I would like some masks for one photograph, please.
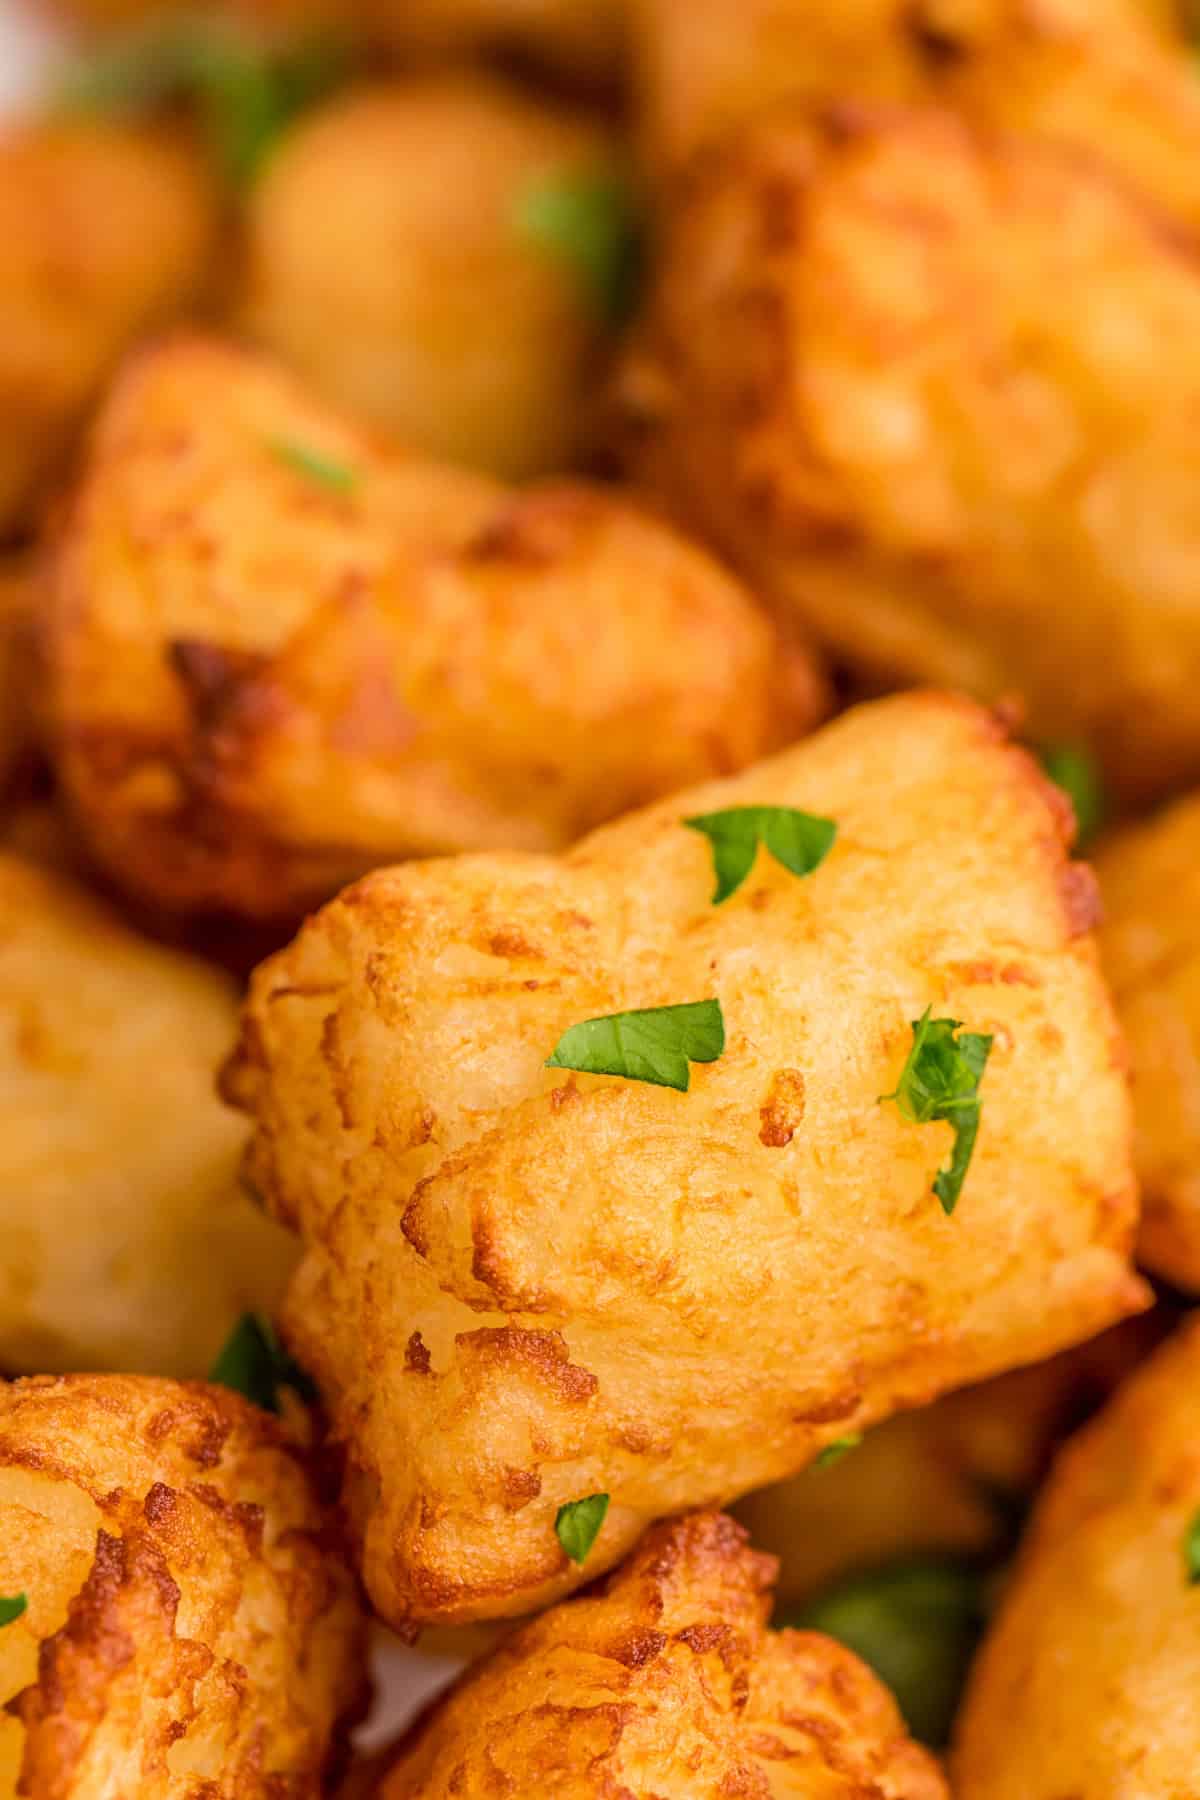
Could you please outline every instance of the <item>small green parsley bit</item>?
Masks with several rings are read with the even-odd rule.
[[[18,1619],[26,1612],[28,1603],[26,1594],[22,1592],[11,1596],[0,1596],[0,1627],[6,1626]]]
[[[336,494],[349,495],[356,491],[359,481],[358,473],[347,465],[309,446],[291,439],[273,438],[268,440],[268,447],[277,458],[296,473]]]
[[[1040,752],[1040,761],[1046,773],[1067,795],[1071,801],[1076,821],[1076,848],[1084,849],[1097,834],[1107,819],[1110,809],[1104,783],[1096,761],[1087,749],[1077,745],[1044,745]]]
[[[943,1120],[953,1125],[955,1136],[950,1162],[936,1174],[931,1187],[947,1216],[954,1212],[972,1157],[982,1111],[979,1087],[993,1042],[992,1035],[966,1034],[956,1038],[961,1022],[950,1019],[932,1019],[929,1006],[919,1021],[912,1022],[913,1043],[895,1091],[880,1097],[880,1104],[894,1101],[905,1118],[916,1124]]]
[[[834,1441],[823,1448],[816,1458],[814,1464],[815,1468],[826,1468],[839,1462],[847,1455],[860,1446],[863,1440],[863,1433],[850,1433]]]
[[[763,844],[774,859],[796,876],[803,877],[817,869],[828,854],[836,838],[837,827],[834,821],[788,807],[746,806],[685,818],[684,825],[706,836],[710,841],[717,884],[711,903],[719,906],[741,886],[753,868],[759,845]]]
[[[578,1565],[584,1564],[596,1540],[609,1507],[609,1494],[597,1493],[560,1506],[556,1515],[555,1530],[561,1547],[569,1559]]]
[[[270,1322],[261,1314],[247,1313],[238,1321],[213,1365],[209,1375],[209,1381],[235,1391],[265,1410],[275,1413],[280,1412],[279,1389],[284,1386],[292,1389],[308,1402],[315,1398],[316,1391],[311,1379],[282,1346]]]
[[[571,173],[532,181],[518,195],[514,212],[515,229],[526,240],[572,268],[587,299],[603,323],[612,329],[619,329],[634,312],[641,284],[644,255],[642,219],[629,183],[618,175],[604,171],[596,173]]]
[[[1200,1584],[1200,1509],[1190,1519],[1183,1539],[1183,1551],[1188,1585]]]
[[[724,1022],[719,1001],[710,999],[698,1002],[616,1013],[584,1021],[565,1031],[544,1065],[598,1074],[608,1074],[687,1092],[690,1083],[690,1062],[711,1063],[719,1058],[725,1046]]]

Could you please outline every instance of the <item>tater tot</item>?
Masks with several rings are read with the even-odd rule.
[[[0,857],[0,1231],[0,1366],[10,1371],[106,1368],[203,1375],[239,1314],[274,1303],[293,1259],[288,1238],[238,1190],[238,1163],[245,1133],[214,1096],[214,1070],[229,1046],[237,1013],[234,984],[197,960],[141,939],[69,879],[4,852]]]
[[[271,363],[191,338],[145,354],[119,382],[100,418],[48,585],[45,641],[53,754],[67,795],[96,857],[132,894],[184,910],[219,909],[263,917],[293,917],[367,869],[400,856],[487,847],[557,848],[606,817],[698,778],[735,769],[808,728],[822,705],[821,683],[807,650],[781,641],[747,594],[706,555],[608,489],[557,484],[511,495],[483,477],[386,452],[306,396]]]
[[[560,1604],[520,1630],[464,1679],[426,1716],[378,1793],[381,1800],[474,1800],[501,1793],[537,1793],[565,1800],[653,1794],[666,1800],[722,1800],[734,1794],[792,1800],[949,1800],[937,1763],[908,1739],[892,1699],[855,1657],[818,1634],[767,1630],[774,1559],[749,1551],[744,1532],[720,1514],[701,1513],[657,1526],[634,1556],[598,1592]]]
[[[631,463],[676,512],[713,536],[785,616],[805,621],[860,676],[889,683],[935,680],[988,698],[1020,697],[1033,736],[1091,743],[1118,794],[1143,798],[1200,771],[1200,515],[1194,422],[1200,391],[1189,348],[1200,340],[1200,264],[1122,190],[1077,158],[1017,139],[980,135],[946,112],[844,120],[824,134],[791,117],[755,127],[699,170],[680,203],[642,339],[623,372]]]
[[[33,734],[33,703],[31,694],[34,678],[32,647],[35,610],[36,578],[27,561],[20,557],[0,558],[0,788],[8,779],[30,744]]]
[[[1144,1195],[1138,1253],[1149,1268],[1188,1291],[1200,1290],[1200,793],[1184,799],[1150,822],[1113,834],[1097,858],[1106,914],[1100,942],[1104,967],[1113,990],[1132,1065],[1136,1161]]]
[[[242,319],[249,330],[342,406],[418,447],[514,478],[566,467],[585,441],[609,330],[599,293],[569,249],[542,242],[525,218],[545,190],[612,187],[617,180],[616,151],[608,135],[589,120],[480,75],[440,76],[357,89],[294,129],[251,196]]]
[[[301,1232],[307,1253],[284,1306],[284,1331],[318,1380],[349,1458],[345,1495],[375,1606],[395,1626],[518,1614],[557,1598],[583,1579],[555,1540],[556,1509],[582,1496],[607,1492],[613,1502],[585,1574],[614,1564],[655,1516],[734,1496],[799,1469],[825,1445],[895,1409],[1081,1340],[1144,1303],[1126,1260],[1135,1219],[1126,1096],[1115,1030],[1090,939],[1094,886],[1062,848],[1069,821],[1054,791],[991,716],[963,699],[914,694],[855,710],[798,747],[735,778],[677,795],[588,837],[560,860],[499,854],[409,865],[369,877],[307,923],[293,945],[257,970],[225,1091],[256,1120],[248,1176],[274,1212]],[[911,1124],[892,1103],[925,1007],[994,1040],[978,1089],[980,1130],[956,1213],[945,1215],[950,1126]],[[710,1042],[678,1093],[679,1071],[639,1062],[642,1025],[634,1020],[629,1080],[544,1066],[563,1034],[588,1020],[691,1003],[721,1008],[723,1050]],[[736,894],[715,906],[707,840],[684,821],[737,807],[813,809],[838,835],[816,871],[801,880],[764,852]]]
[[[959,1724],[953,1788],[957,1800],[1164,1800],[1193,1794],[1200,1760],[1200,1718],[1195,1701],[1200,1672],[1200,1603],[1197,1519],[1200,1506],[1200,1320],[1193,1319],[1117,1395],[1102,1415],[1067,1445],[1044,1491],[998,1615],[974,1669]]]
[[[26,1379],[0,1388],[0,1589],[28,1603],[15,1621],[0,1628],[0,1796],[36,1800],[224,1800],[317,1800],[344,1731],[364,1698],[364,1631],[352,1580],[300,1455],[285,1444],[274,1419],[224,1390],[145,1377],[69,1376]]]
[[[0,453],[0,536],[27,523],[29,507],[66,447],[87,403],[124,346],[141,331],[181,310],[195,297],[206,276],[216,234],[216,203],[203,161],[183,140],[111,123],[54,122],[6,125],[0,132],[0,402],[4,430]]]

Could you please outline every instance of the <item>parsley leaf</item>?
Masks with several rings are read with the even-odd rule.
[[[623,1012],[584,1021],[564,1031],[545,1065],[627,1078],[686,1091],[690,1080],[689,1062],[711,1063],[719,1058],[725,1046],[724,1022],[719,1000],[711,1000]]]
[[[343,47],[313,38],[270,49],[234,29],[196,13],[157,21],[89,51],[68,68],[60,90],[60,103],[69,109],[118,116],[142,115],[183,100],[195,105],[202,119],[214,154],[227,177],[239,188],[251,183],[280,137],[299,114],[324,96],[348,73],[349,63]]]
[[[641,284],[644,259],[643,222],[629,183],[613,173],[573,173],[532,180],[518,195],[514,212],[514,228],[527,241],[573,269],[586,298],[602,322],[613,330],[623,325],[634,312]]]
[[[967,1034],[955,1039],[961,1022],[950,1019],[932,1019],[929,1006],[919,1021],[912,1022],[913,1043],[895,1091],[880,1097],[880,1103],[895,1101],[903,1116],[916,1124],[944,1120],[954,1127],[955,1137],[950,1161],[937,1174],[931,1186],[947,1216],[954,1211],[969,1167],[980,1123],[981,1103],[978,1090],[993,1042],[992,1035]]]
[[[0,1627],[6,1626],[21,1617],[27,1610],[27,1595],[22,1592],[11,1596],[0,1596]]]
[[[834,1441],[821,1450],[815,1460],[815,1467],[822,1468],[834,1465],[860,1445],[863,1440],[863,1433],[850,1433]]]
[[[584,1563],[596,1540],[609,1507],[609,1496],[605,1493],[598,1493],[565,1504],[558,1509],[555,1522],[555,1530],[561,1547],[570,1560],[580,1566]]]
[[[238,1321],[213,1365],[209,1375],[210,1382],[236,1391],[263,1409],[275,1413],[280,1411],[278,1389],[288,1386],[308,1402],[316,1397],[316,1389],[309,1376],[283,1348],[270,1322],[261,1314],[247,1313]]]
[[[717,884],[712,903],[719,906],[740,887],[753,867],[760,842],[781,865],[800,878],[811,873],[823,862],[834,842],[838,830],[834,821],[788,807],[746,806],[685,818],[684,825],[705,835],[710,841]]]
[[[1184,1536],[1183,1549],[1187,1579],[1190,1586],[1200,1583],[1200,1511],[1197,1511],[1190,1520]]]
[[[1072,804],[1077,826],[1077,848],[1082,849],[1094,838],[1107,819],[1110,809],[1103,780],[1095,760],[1087,749],[1077,744],[1045,745],[1040,752],[1040,760],[1045,773],[1066,793]]]
[[[276,457],[295,472],[337,494],[348,495],[356,490],[359,480],[358,473],[347,465],[309,446],[290,439],[271,438],[268,446]]]

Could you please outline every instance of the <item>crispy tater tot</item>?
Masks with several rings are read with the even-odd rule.
[[[317,1800],[344,1731],[363,1701],[365,1634],[353,1582],[300,1455],[285,1443],[275,1420],[226,1390],[145,1377],[36,1377],[0,1387],[0,1590],[27,1603],[16,1619],[0,1628],[0,1794],[7,1800],[182,1800],[182,1796]]]
[[[0,789],[31,745],[34,733],[34,688],[33,631],[36,606],[36,578],[27,560],[15,557],[0,560]]]
[[[0,1215],[0,1367],[13,1371],[107,1368],[203,1375],[239,1313],[274,1302],[293,1259],[288,1239],[239,1192],[237,1166],[245,1134],[214,1096],[214,1069],[228,1047],[237,1012],[234,985],[198,960],[141,939],[68,878],[4,852],[0,857]]]
[[[177,312],[193,299],[204,280],[215,239],[217,211],[210,174],[185,140],[114,123],[46,122],[0,127],[0,413],[4,427],[0,458],[0,536],[26,523],[29,506],[70,441],[85,406],[123,348],[141,331]]]
[[[477,1800],[503,1792],[541,1793],[557,1800],[603,1800],[604,1796],[652,1794],[673,1800],[721,1800],[733,1794],[778,1796],[778,1800],[948,1800],[948,1789],[934,1759],[910,1741],[891,1697],[854,1656],[819,1634],[767,1630],[774,1559],[748,1550],[745,1532],[720,1514],[702,1513],[658,1525],[631,1559],[597,1593],[567,1601],[527,1625],[462,1680],[419,1725],[379,1792],[379,1800]]]
[[[706,554],[608,489],[555,484],[512,495],[482,477],[385,452],[306,396],[269,362],[192,338],[143,355],[123,377],[101,415],[48,585],[45,638],[54,761],[94,855],[129,892],[173,907],[289,917],[369,868],[400,856],[487,847],[556,848],[620,810],[698,778],[738,768],[812,724],[824,697],[808,652],[780,642],[749,596]]]
[[[601,294],[582,259],[589,247],[546,244],[529,225],[543,191],[595,189],[594,206],[618,183],[615,149],[607,133],[586,118],[483,76],[458,74],[356,88],[291,132],[253,193],[249,208],[247,273],[240,314],[250,333],[285,358],[332,400],[417,447],[515,478],[566,467],[585,439],[609,331]]]
[[[1144,1195],[1138,1253],[1149,1268],[1188,1291],[1200,1290],[1200,797],[1197,793],[1178,802],[1156,819],[1112,835],[1097,856],[1106,916],[1100,939],[1104,968],[1114,993],[1132,1064],[1136,1161]]]
[[[1020,696],[1034,736],[1092,743],[1113,786],[1127,797],[1156,793],[1200,770],[1200,538],[1194,422],[1200,387],[1186,350],[1200,339],[1200,265],[1118,187],[1055,148],[977,134],[950,113],[926,112],[847,122],[827,136],[790,117],[755,127],[697,173],[677,212],[642,340],[623,377],[632,461],[648,484],[724,547],[785,615],[805,621],[860,675],[889,683],[935,680],[990,698]]]
[[[1069,820],[1051,787],[992,717],[963,699],[914,694],[856,710],[796,748],[733,779],[675,796],[591,836],[560,860],[496,855],[410,865],[371,876],[308,922],[293,945],[257,970],[225,1092],[257,1122],[247,1174],[274,1212],[301,1232],[307,1253],[285,1303],[284,1330],[320,1385],[349,1458],[345,1495],[375,1606],[395,1626],[518,1614],[558,1597],[582,1580],[555,1540],[556,1509],[598,1491],[613,1501],[586,1573],[611,1567],[655,1516],[739,1494],[799,1469],[825,1445],[893,1410],[1081,1340],[1144,1303],[1126,1260],[1135,1219],[1126,1096],[1114,1026],[1091,941],[1094,886],[1062,849]],[[879,1098],[896,1088],[924,1007],[994,1039],[982,1081],[979,1137],[953,1219],[929,1190],[955,1136],[947,1125],[915,1125]],[[690,1069],[690,1091],[544,1066],[564,1031],[595,1017],[702,1001],[723,1010],[724,1051]],[[740,892],[714,906],[708,844],[684,820],[737,806],[807,808],[836,824],[836,842],[814,873],[800,880],[764,852]]]
[[[1104,1413],[1066,1446],[1043,1493],[998,1615],[973,1671],[958,1729],[953,1793],[963,1800],[1164,1800],[1193,1793],[1200,1760],[1200,1723],[1195,1699],[1200,1673],[1200,1530],[1200,1320],[1193,1319],[1120,1391]]]

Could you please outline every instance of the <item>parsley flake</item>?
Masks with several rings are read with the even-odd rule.
[[[589,303],[603,323],[614,330],[625,324],[635,307],[641,282],[644,254],[642,220],[628,181],[604,171],[595,173],[570,173],[532,181],[518,195],[514,212],[515,229],[527,241],[572,269]]]
[[[919,1021],[912,1022],[913,1043],[895,1091],[880,1097],[880,1103],[895,1101],[903,1116],[915,1124],[943,1120],[953,1125],[955,1136],[950,1160],[936,1175],[931,1186],[947,1216],[954,1211],[970,1164],[981,1117],[979,1087],[993,1042],[992,1035],[967,1034],[955,1039],[961,1022],[950,1019],[932,1019],[929,1006]]]
[[[1110,808],[1103,780],[1096,761],[1087,749],[1077,744],[1045,745],[1039,754],[1042,767],[1051,780],[1066,793],[1071,802],[1076,822],[1076,847],[1082,849],[1095,837],[1107,819]]]
[[[0,1627],[7,1626],[22,1616],[27,1610],[27,1595],[22,1592],[11,1596],[0,1596]]]
[[[719,1058],[725,1046],[724,1022],[719,1000],[709,999],[697,1002],[623,1012],[583,1021],[564,1032],[545,1065],[599,1074],[608,1074],[685,1091],[689,1088],[691,1062],[710,1063]]]
[[[1200,1584],[1200,1511],[1197,1511],[1190,1520],[1184,1536],[1183,1549],[1188,1585]]]
[[[742,885],[754,866],[759,845],[763,844],[774,859],[796,876],[803,877],[817,869],[828,854],[836,838],[837,827],[834,821],[788,807],[746,806],[685,818],[684,825],[705,835],[710,841],[717,884],[712,903],[719,906]]]
[[[275,1413],[280,1412],[279,1391],[281,1387],[291,1388],[308,1402],[315,1398],[316,1390],[309,1376],[284,1349],[269,1321],[261,1314],[247,1313],[238,1321],[213,1365],[209,1375],[210,1382],[232,1389],[265,1410]]]
[[[276,457],[296,473],[338,494],[349,495],[357,489],[359,478],[357,472],[345,464],[309,446],[290,439],[271,438],[268,446]]]
[[[578,1565],[584,1563],[596,1540],[609,1507],[609,1494],[597,1493],[560,1506],[556,1515],[555,1529],[560,1545],[569,1559]]]
[[[832,1466],[859,1446],[863,1440],[863,1433],[850,1433],[834,1441],[823,1448],[816,1458],[814,1466],[820,1468]]]

